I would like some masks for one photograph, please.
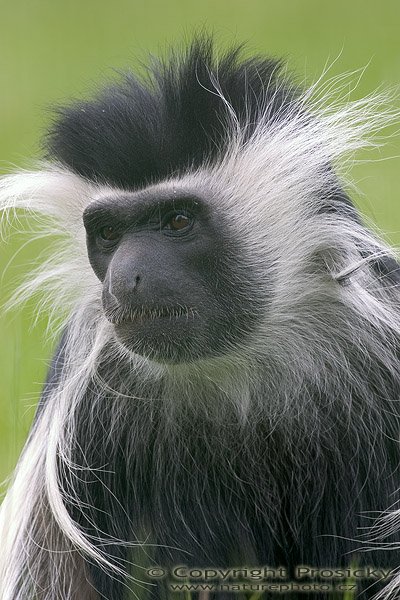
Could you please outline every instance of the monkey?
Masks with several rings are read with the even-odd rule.
[[[198,569],[284,568],[286,582],[315,584],[313,577],[297,578],[299,565],[348,573],[349,568],[385,570],[386,576],[358,577],[349,571],[355,598],[396,597],[400,582],[395,573],[400,563],[400,470],[399,266],[393,251],[364,221],[349,196],[348,165],[355,150],[374,145],[374,135],[397,116],[377,96],[325,105],[317,85],[305,89],[287,75],[283,61],[258,56],[246,58],[240,45],[218,54],[213,39],[198,35],[186,48],[152,61],[142,77],[130,71],[89,98],[58,106],[45,138],[44,162],[35,170],[7,174],[0,181],[0,201],[5,225],[20,209],[35,217],[34,225],[55,240],[50,252],[17,291],[11,304],[41,292],[41,307],[52,314],[57,345],[29,436],[1,509],[1,600],[123,600],[129,598],[166,598],[175,593],[170,586]],[[338,585],[349,581],[337,575],[330,593],[306,588],[283,597],[300,598],[348,597]],[[212,588],[207,597],[231,597],[233,592]],[[149,575],[154,565],[167,577]],[[277,594],[263,587],[265,598]]]

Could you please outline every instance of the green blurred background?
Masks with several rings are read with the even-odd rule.
[[[214,31],[222,46],[237,41],[248,41],[248,50],[286,57],[292,70],[301,78],[311,81],[320,75],[327,61],[334,62],[330,75],[367,67],[352,97],[359,97],[379,87],[397,87],[400,81],[400,2],[396,0],[338,0],[329,3],[315,0],[178,0],[17,0],[0,2],[0,173],[6,173],[16,166],[30,167],[40,155],[40,138],[50,118],[49,106],[70,97],[86,95],[95,83],[116,75],[112,69],[138,65],[148,51],[159,54],[172,42],[183,42],[194,30],[204,29]],[[5,314],[2,309],[0,319],[0,481],[12,470],[27,434],[52,349],[44,335],[45,317],[33,328],[34,301],[21,311]],[[392,136],[385,147],[375,154],[377,161],[355,165],[352,174],[360,190],[355,199],[365,215],[377,223],[392,243],[400,242],[400,206],[398,202],[400,180],[399,137]],[[36,243],[25,247],[9,262],[26,237],[19,235],[0,247],[0,303],[4,303],[10,291],[38,254],[41,246]]]

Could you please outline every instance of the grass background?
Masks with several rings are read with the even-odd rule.
[[[398,86],[400,79],[400,3],[396,0],[337,0],[327,3],[316,0],[150,0],[18,0],[11,2],[0,1],[0,173],[6,173],[15,166],[30,167],[41,154],[40,139],[50,118],[49,106],[70,97],[86,95],[95,83],[115,76],[113,68],[135,67],[148,51],[161,53],[168,43],[181,41],[200,28],[214,31],[223,46],[235,41],[247,41],[249,50],[287,57],[292,71],[311,81],[320,75],[327,61],[332,62],[331,75],[368,66],[352,97],[359,97],[381,86]],[[45,318],[32,328],[34,306],[32,302],[21,311],[6,314],[2,311],[0,321],[0,481],[11,472],[26,437],[47,367],[52,348],[44,336]],[[399,137],[391,137],[384,149],[376,153],[377,162],[357,164],[352,171],[360,191],[355,200],[365,215],[378,224],[394,244],[400,243],[400,206],[398,201],[400,178]],[[27,237],[18,235],[0,247],[0,306],[40,250],[38,243],[24,248],[10,261]]]

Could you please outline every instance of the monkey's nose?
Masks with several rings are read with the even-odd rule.
[[[122,271],[118,271],[110,274],[108,284],[105,288],[108,296],[119,304],[124,305],[128,304],[132,299],[132,296],[136,293],[141,281],[141,275],[138,273],[131,273]]]

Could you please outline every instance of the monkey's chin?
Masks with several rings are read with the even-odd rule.
[[[133,321],[128,321],[118,324],[114,324],[115,333],[119,341],[127,350],[156,362],[174,364],[192,362],[214,354],[205,342],[204,337],[199,330],[199,325],[189,321],[185,316],[180,317],[157,317],[149,319],[137,319]]]

